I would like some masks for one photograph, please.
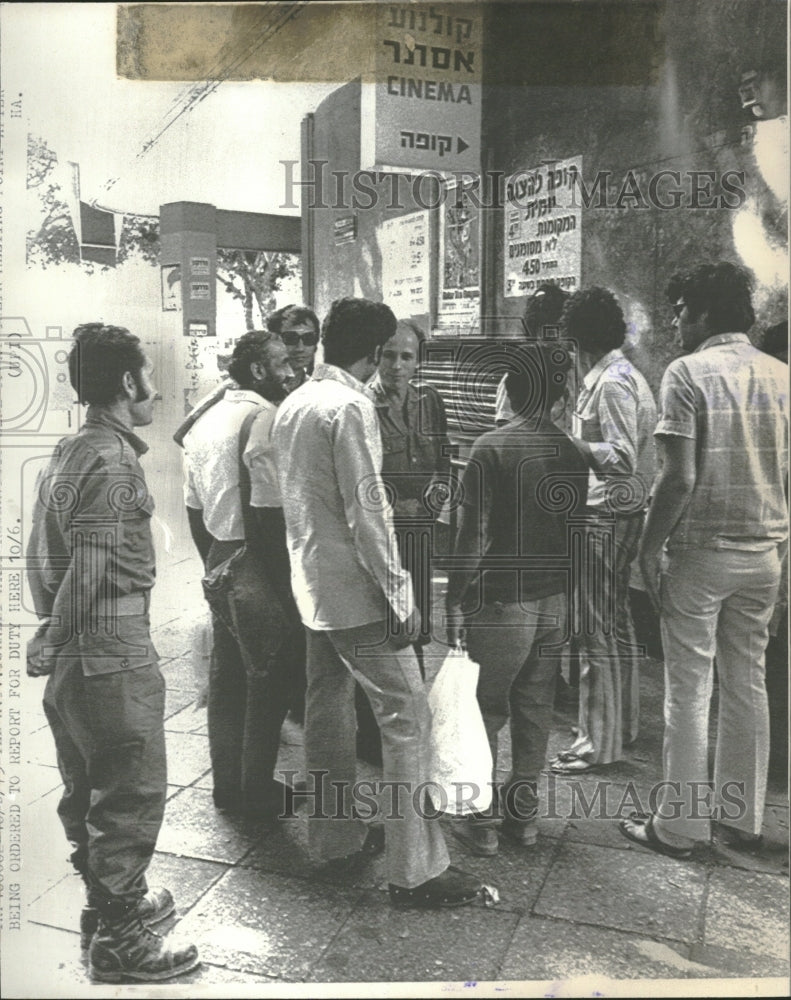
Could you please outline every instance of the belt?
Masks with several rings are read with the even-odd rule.
[[[148,612],[150,604],[150,591],[144,591],[125,595],[119,595],[107,598],[100,598],[96,603],[95,607],[99,616],[109,617],[113,616],[124,617],[143,615]]]

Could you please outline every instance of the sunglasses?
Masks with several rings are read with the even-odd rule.
[[[302,333],[294,331],[284,331],[280,334],[282,340],[289,348],[301,343],[306,346],[315,346],[318,342],[318,335],[315,333]]]

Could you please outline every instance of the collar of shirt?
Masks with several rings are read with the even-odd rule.
[[[621,349],[617,348],[602,356],[585,376],[583,380],[583,386],[589,392],[592,390],[605,370],[616,360],[626,360]]]
[[[744,333],[721,333],[723,334],[714,335],[708,338],[696,347],[692,353],[697,353],[707,348],[723,344],[734,343],[750,343],[749,337]]]
[[[399,401],[395,395],[389,393],[381,380],[378,371],[365,386],[365,392],[372,400],[377,407],[400,409],[398,405]],[[404,401],[409,409],[414,405],[417,399],[417,389],[410,383],[408,383]]]
[[[358,392],[364,395],[364,384],[348,372],[343,369],[331,364],[317,364],[313,370],[312,380],[319,381],[327,379],[337,381]]]
[[[224,400],[230,402],[250,402],[259,405],[263,402],[265,402],[264,397],[252,390],[248,390],[236,388],[227,388],[224,395]]]
[[[97,426],[110,428],[124,437],[139,457],[148,451],[149,446],[121,421],[105,410],[89,405],[85,421],[85,426]]]

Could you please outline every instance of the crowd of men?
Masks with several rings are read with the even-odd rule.
[[[440,395],[413,382],[423,331],[397,321],[388,305],[354,297],[336,300],[322,323],[304,306],[288,306],[269,317],[266,330],[247,332],[235,344],[226,381],[196,407],[174,436],[184,449],[186,515],[209,582],[246,571],[254,611],[224,616],[215,605],[207,714],[215,808],[268,823],[291,814],[295,795],[310,794],[309,850],[317,861],[385,850],[390,899],[398,906],[440,907],[470,904],[482,890],[479,879],[450,865],[442,828],[417,794],[431,783],[431,722],[420,649],[434,637],[466,648],[480,667],[478,699],[495,765],[500,732],[511,724],[511,770],[488,811],[452,822],[452,832],[474,855],[493,856],[503,835],[528,850],[537,840],[538,777],[545,764],[559,664],[577,615],[572,654],[579,667],[579,716],[574,741],[549,763],[555,773],[573,775],[617,762],[637,736],[639,699],[637,646],[628,603],[630,569],[638,555],[644,587],[661,616],[666,685],[663,766],[666,790],[654,814],[622,820],[623,835],[658,853],[681,859],[710,837],[714,819],[737,846],[756,847],[762,824],[769,746],[764,658],[787,539],[788,368],[752,345],[747,333],[755,322],[747,274],[721,262],[673,279],[668,290],[683,351],[664,373],[657,407],[645,379],[623,352],[627,328],[617,298],[603,287],[567,294],[545,285],[527,303],[524,343],[498,389],[495,427],[474,442],[459,487],[436,491],[450,475],[447,423]],[[80,432],[63,440],[40,478],[27,560],[30,585],[41,626],[28,647],[28,673],[48,676],[44,698],[65,789],[58,810],[88,895],[80,926],[95,980],[163,981],[198,964],[196,946],[151,931],[176,905],[167,889],[149,889],[145,875],[163,818],[165,801],[164,684],[150,636],[148,609],[155,571],[149,519],[153,508],[140,460],[147,447],[134,431],[154,419],[150,362],[130,331],[97,323],[77,327],[69,360],[71,383],[88,412]],[[431,566],[422,540],[448,498],[460,497],[441,637],[426,621],[431,604]],[[359,690],[381,740],[382,784],[392,799],[366,816],[356,795]],[[275,777],[281,726],[289,710],[304,722],[306,785],[291,788]],[[700,810],[699,784],[708,782],[708,718],[715,654],[719,686],[719,726],[710,810]],[[740,809],[733,807],[732,782],[741,788]]]

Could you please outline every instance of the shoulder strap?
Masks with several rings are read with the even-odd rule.
[[[245,537],[249,542],[254,536],[254,524],[251,509],[250,511],[251,485],[249,471],[244,461],[244,453],[250,436],[252,425],[261,410],[256,408],[246,416],[240,429],[238,457],[239,469],[239,483],[240,501],[245,531]]]

